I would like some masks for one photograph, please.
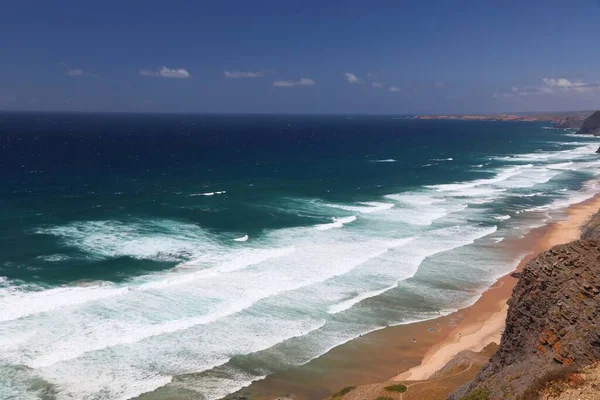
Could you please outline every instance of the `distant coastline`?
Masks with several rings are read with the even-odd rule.
[[[575,118],[583,120],[583,119],[591,114],[591,111],[581,111],[577,112],[552,113],[528,114],[455,114],[433,115],[415,115],[413,119],[422,120],[450,120],[473,121],[503,121],[534,122],[549,122],[558,123],[567,118]]]

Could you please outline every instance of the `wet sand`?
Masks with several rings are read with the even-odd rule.
[[[507,302],[518,279],[509,274],[498,280],[472,305],[449,315],[432,320],[390,327],[364,335],[338,347],[305,365],[271,375],[227,397],[240,396],[269,399],[287,396],[299,399],[323,399],[343,387],[360,385],[390,380],[414,380],[425,379],[444,365],[458,352],[466,349],[479,351],[491,342],[499,342],[507,311]],[[566,219],[533,230],[523,238],[507,239],[504,244],[516,256],[527,254],[519,263],[517,271],[521,270],[531,258],[555,245],[578,239],[581,233],[581,229],[600,208],[600,195],[572,206],[565,211]],[[413,338],[417,338],[417,343],[413,343]],[[429,326],[434,330],[429,333]]]

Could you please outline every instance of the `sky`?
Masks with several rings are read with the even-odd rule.
[[[162,1],[0,0],[0,110],[85,111],[114,112],[393,114],[437,113],[474,113],[600,109],[600,0],[473,0],[365,1],[205,0],[170,2]]]

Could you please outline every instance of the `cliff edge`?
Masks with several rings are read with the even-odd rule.
[[[577,134],[586,134],[591,135],[600,136],[600,110],[593,113],[593,114],[584,120],[581,127],[577,132]]]
[[[544,383],[570,371],[592,365],[600,360],[600,242],[592,238],[557,246],[539,255],[527,264],[509,302],[506,326],[499,349],[471,382],[466,384],[450,395],[448,399],[479,398],[490,400],[536,398],[535,394]],[[598,237],[600,217],[596,216],[596,223],[592,222],[584,234],[590,237]]]

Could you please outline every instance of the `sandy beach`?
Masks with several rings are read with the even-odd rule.
[[[480,351],[491,342],[499,343],[507,312],[507,302],[517,281],[511,274],[499,278],[474,304],[451,314],[432,320],[391,327],[370,333],[333,349],[324,355],[300,367],[274,374],[239,391],[235,395],[251,396],[255,398],[273,398],[288,396],[298,399],[313,399],[324,398],[343,387],[351,385],[362,385],[391,380],[400,381],[425,379],[444,366],[454,355],[463,350]],[[527,254],[519,263],[515,271],[520,271],[531,258],[555,245],[578,239],[581,233],[581,229],[600,208],[600,195],[571,206],[566,210],[564,219],[533,230],[523,238],[507,240],[506,247],[516,254]],[[414,337],[418,338],[417,344],[412,342]],[[430,326],[434,331],[428,332]]]

